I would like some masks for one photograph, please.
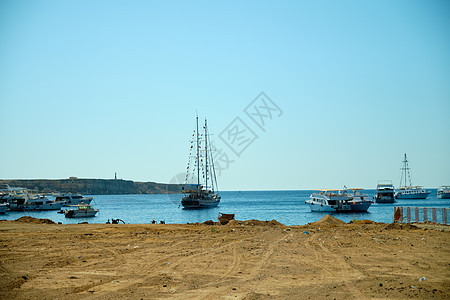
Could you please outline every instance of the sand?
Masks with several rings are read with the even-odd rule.
[[[27,218],[17,221],[0,221],[0,298],[5,299],[79,299],[83,298],[106,299],[157,299],[164,298],[187,299],[345,299],[450,299],[450,232],[447,226],[426,225],[421,227],[403,224],[382,224],[365,221],[347,224],[328,215],[319,222],[302,226],[285,226],[275,221],[231,221],[228,225],[184,224],[156,224],[89,224],[61,225],[42,220]]]

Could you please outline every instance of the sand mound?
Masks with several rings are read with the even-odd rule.
[[[239,223],[240,221],[233,219],[229,221],[226,225],[233,226],[239,225]]]
[[[331,216],[331,215],[327,215],[320,220],[316,222],[312,223],[312,225],[318,225],[325,226],[327,225],[332,226],[336,226],[346,224],[344,221],[338,219]]]
[[[203,222],[203,224],[208,225],[215,225],[215,222],[211,220],[206,220],[208,221]]]
[[[55,222],[49,219],[40,219],[27,216],[25,216],[15,220],[15,222],[25,223],[40,224],[56,224]]]
[[[351,224],[360,224],[358,225],[367,224],[374,224],[375,222],[371,220],[367,220],[365,219],[363,220],[352,220],[348,223]]]
[[[418,229],[418,227],[414,225],[406,223],[407,224],[397,223],[391,223],[386,226],[385,229],[407,229],[405,230],[414,229]]]
[[[285,226],[285,225],[275,220],[267,221],[263,221],[252,219],[250,220],[240,221],[233,219],[228,222],[227,225],[231,225],[238,226],[236,225],[253,226]]]

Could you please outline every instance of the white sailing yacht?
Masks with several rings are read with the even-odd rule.
[[[221,196],[219,196],[212,152],[208,143],[207,122],[205,118],[204,133],[200,135],[198,128],[198,115],[196,119],[197,125],[196,130],[192,137],[190,149],[189,160],[185,182],[186,186],[182,188],[184,195],[181,201],[182,206],[187,209],[194,209],[214,207],[220,203]]]
[[[410,174],[409,170],[410,170],[408,162],[406,153],[405,152],[404,157],[403,165],[401,169],[402,170],[400,183],[399,188],[396,192],[395,197],[397,199],[426,199],[431,192],[426,190],[421,186],[412,186]],[[409,186],[407,186],[407,175],[409,179]],[[402,180],[404,176],[404,181]],[[401,184],[404,182],[404,185]]]

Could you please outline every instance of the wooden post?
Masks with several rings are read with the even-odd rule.
[[[432,208],[432,221],[433,223],[437,223],[436,210],[436,208]]]
[[[415,207],[415,222],[418,223],[419,221],[419,208],[417,207]]]
[[[447,209],[445,208],[443,208],[442,213],[443,224],[445,224],[446,226],[447,222]]]
[[[427,208],[425,208],[427,207],[423,208],[423,210],[424,218],[423,216],[424,221],[422,222],[426,223],[427,221]]]
[[[410,207],[407,207],[407,223],[410,223],[411,219],[411,212]]]

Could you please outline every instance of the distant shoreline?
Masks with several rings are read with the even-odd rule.
[[[67,179],[0,179],[0,185],[7,184],[13,187],[20,187],[32,190],[38,193],[77,193],[93,195],[115,195],[138,194],[175,194],[182,193],[183,184],[171,184],[151,182],[143,182],[120,179],[93,179],[72,177]],[[321,189],[278,189],[258,190],[253,189],[249,190],[220,190],[223,192],[262,192],[315,191]],[[377,190],[373,187],[371,188],[361,188],[364,190]],[[437,187],[425,188],[434,191]]]
[[[135,182],[130,180],[116,179],[85,179],[73,177],[66,179],[18,179],[0,180],[0,185],[8,184],[11,187],[20,187],[32,190],[37,193],[77,193],[93,195],[112,195],[135,194],[167,194],[180,193],[181,191],[182,185],[176,184],[170,184],[151,182]]]

